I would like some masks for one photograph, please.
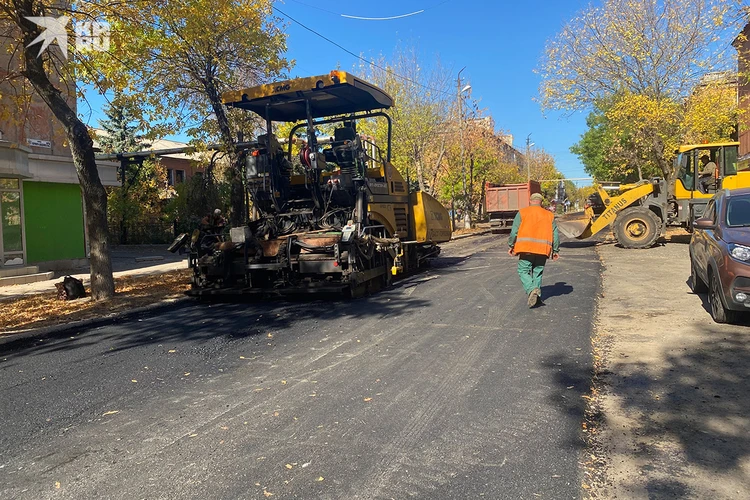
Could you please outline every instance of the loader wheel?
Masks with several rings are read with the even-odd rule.
[[[658,217],[649,209],[641,207],[633,207],[624,210],[616,217],[614,231],[619,243],[625,248],[633,248],[637,249],[648,248],[654,245],[660,234],[660,229],[661,223]]]

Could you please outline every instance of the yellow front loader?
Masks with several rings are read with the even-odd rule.
[[[667,226],[682,226],[692,231],[693,221],[701,216],[706,205],[717,190],[750,187],[750,168],[744,170],[741,164],[738,169],[737,157],[739,142],[684,145],[678,149],[675,161],[675,180],[668,184],[664,179],[658,178],[621,186],[619,195],[611,196],[599,185],[598,192],[605,206],[604,212],[597,218],[589,207],[579,219],[561,219],[558,223],[559,230],[569,237],[580,239],[589,238],[610,225],[618,242],[625,248],[650,248],[664,232]]]

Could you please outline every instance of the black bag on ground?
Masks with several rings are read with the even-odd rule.
[[[65,300],[72,300],[80,298],[86,295],[85,289],[82,281],[71,276],[65,276],[62,283],[62,287],[57,286],[59,290],[61,287],[63,292],[64,290]],[[60,292],[60,297],[62,294]]]

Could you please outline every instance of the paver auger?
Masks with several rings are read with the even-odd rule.
[[[392,276],[416,268],[441,251],[437,244],[451,239],[449,212],[436,200],[425,192],[410,192],[405,180],[391,163],[391,118],[384,112],[394,104],[392,98],[378,87],[342,71],[333,71],[327,75],[297,79],[225,93],[222,97],[226,106],[255,112],[265,120],[265,133],[258,136],[257,143],[246,149],[246,184],[252,218],[245,226],[231,228],[229,238],[204,231],[193,233],[189,263],[194,272],[191,295],[284,292],[347,292],[356,297],[387,284]],[[358,132],[357,125],[365,120],[385,120],[387,124],[387,143],[383,149],[370,138]],[[279,139],[274,134],[274,122],[293,123],[288,137]],[[293,167],[294,157],[299,158],[296,175]]]

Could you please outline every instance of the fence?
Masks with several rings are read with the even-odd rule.
[[[138,221],[128,221],[123,225],[122,221],[117,221],[109,219],[108,224],[111,244],[119,245],[126,244],[167,244],[172,242],[176,236],[176,222],[159,220],[159,219],[148,220],[144,222]]]

